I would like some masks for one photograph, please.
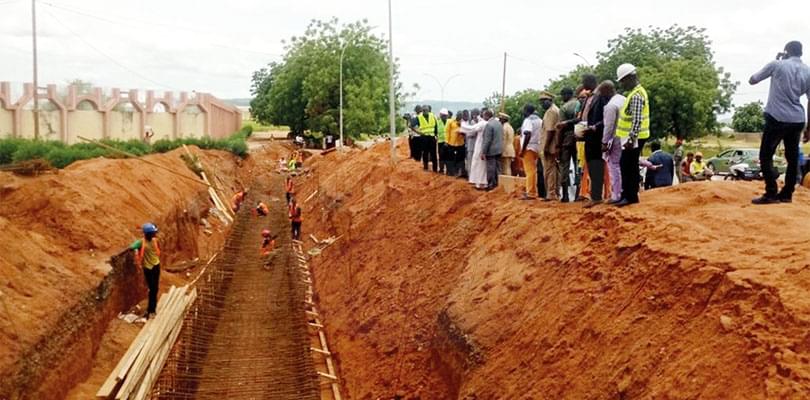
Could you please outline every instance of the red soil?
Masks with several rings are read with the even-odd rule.
[[[110,269],[107,260],[140,236],[139,226],[146,221],[155,221],[161,230],[162,263],[167,265],[197,257],[204,258],[218,250],[222,244],[226,230],[215,216],[208,215],[209,203],[206,187],[162,169],[134,160],[95,159],[76,163],[54,175],[26,178],[0,172],[0,242],[3,250],[0,254],[0,297],[0,381],[5,379],[21,355],[57,325],[61,315],[83,297],[86,292],[96,287]],[[226,192],[239,185],[239,160],[225,152],[204,152],[194,149],[206,166],[222,178],[220,183]],[[170,153],[145,157],[190,178],[197,179],[181,159],[182,149]],[[206,218],[211,225],[210,233],[205,233],[201,218]],[[171,280],[170,273],[164,272],[164,282]]]
[[[387,143],[368,150],[317,156],[308,161],[314,174],[299,181],[301,199],[318,189],[320,194],[305,204],[304,236],[344,235],[313,261],[320,309],[325,318],[331,348],[337,355],[347,398],[579,399],[808,398],[810,394],[810,223],[810,192],[800,188],[791,204],[755,207],[749,201],[761,188],[759,183],[723,182],[696,183],[642,193],[641,204],[620,210],[604,206],[585,211],[580,205],[523,202],[500,192],[474,192],[465,182],[427,173],[400,148],[396,169],[390,168]]]

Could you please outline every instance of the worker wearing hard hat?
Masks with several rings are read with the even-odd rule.
[[[623,148],[620,163],[622,182],[622,191],[621,200],[614,205],[621,207],[640,202],[638,195],[640,177],[638,169],[639,158],[645,142],[650,138],[650,115],[649,96],[640,83],[635,66],[628,64],[622,64],[617,69],[617,78],[621,86],[627,93],[627,99],[619,113],[619,119],[617,123],[616,136],[619,137]]]
[[[157,296],[159,288],[160,266],[160,249],[156,236],[158,232],[157,226],[152,223],[145,223],[142,227],[144,237],[136,253],[135,259],[136,265],[142,268],[148,289],[148,303],[147,310],[144,317],[148,319],[152,317],[156,314],[157,300]]]

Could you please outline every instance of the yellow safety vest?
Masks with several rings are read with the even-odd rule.
[[[623,138],[628,137],[632,128],[633,120],[633,116],[627,113],[632,99],[637,94],[641,95],[644,100],[642,115],[641,127],[638,133],[638,139],[648,139],[650,136],[650,127],[649,98],[647,92],[641,85],[637,85],[628,95],[624,105],[621,109],[617,126],[616,136]]]
[[[433,113],[429,113],[427,120],[423,114],[419,114],[418,118],[419,124],[419,128],[421,135],[434,136],[436,128],[437,122]]]

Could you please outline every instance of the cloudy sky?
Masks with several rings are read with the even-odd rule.
[[[810,11],[810,3],[796,0],[693,0],[633,2],[633,6],[621,7],[622,3],[591,0],[546,2],[506,0],[497,1],[393,0],[394,55],[400,59],[404,85],[420,84],[416,99],[440,99],[442,83],[446,100],[477,101],[500,89],[503,52],[508,52],[507,92],[542,86],[550,79],[583,62],[575,52],[594,62],[596,52],[605,49],[607,40],[621,33],[625,27],[667,26],[674,24],[704,26],[713,40],[717,63],[733,74],[733,78],[742,82],[735,100],[737,104],[767,98],[767,85],[748,86],[747,77],[772,58],[788,40],[801,40],[810,46],[806,17]],[[283,51],[281,40],[302,33],[310,20],[337,17],[343,22],[366,18],[379,34],[388,36],[387,2],[383,0],[235,0],[227,2],[204,0],[37,0],[41,83],[62,83],[75,77],[108,87],[192,90],[210,92],[222,98],[248,97],[251,72],[278,58]],[[0,80],[16,82],[31,81],[30,0],[0,0]],[[584,11],[589,21],[576,15]]]

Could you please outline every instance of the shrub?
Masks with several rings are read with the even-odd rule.
[[[22,139],[8,138],[6,139],[0,139],[0,165],[12,163],[13,159],[13,155],[17,150],[20,145],[26,141]]]
[[[64,148],[65,146],[60,142],[36,140],[32,140],[28,141],[25,141],[20,144],[12,155],[12,162],[18,162],[36,159],[44,159],[47,154],[53,149],[59,147]]]
[[[243,125],[239,132],[244,133],[246,138],[251,136],[254,130],[254,129],[253,125],[247,124],[245,125]]]
[[[76,161],[90,159],[107,155],[106,150],[97,148],[93,149],[70,146],[71,147],[54,147],[45,157],[54,168],[63,168],[71,164]]]

